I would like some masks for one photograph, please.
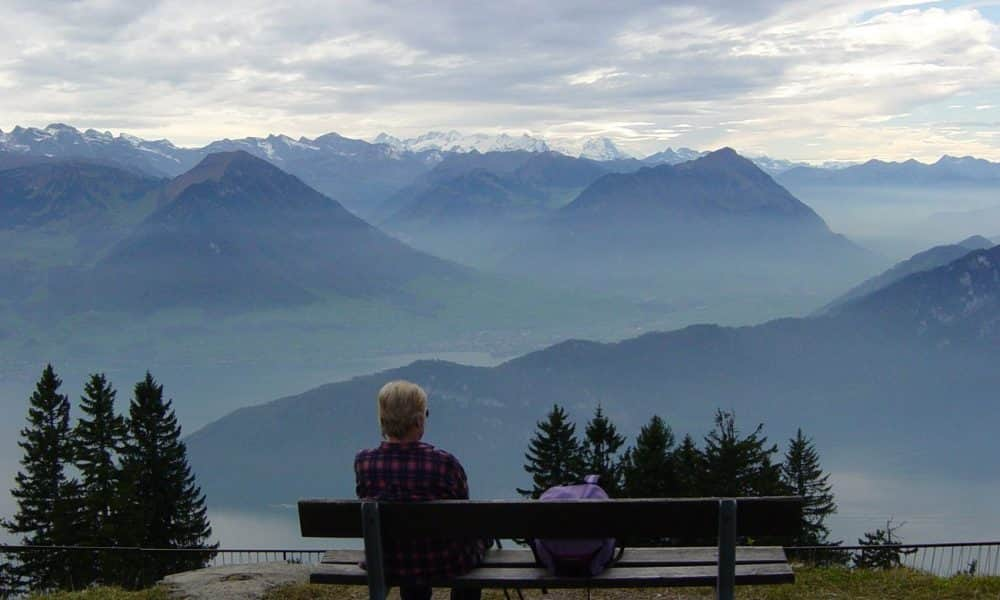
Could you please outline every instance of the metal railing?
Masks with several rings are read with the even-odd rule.
[[[784,548],[792,563],[817,564],[839,563],[853,565],[856,558],[866,552],[886,553],[890,558],[889,563],[942,577],[964,574],[974,576],[1000,576],[1000,541],[921,544],[895,544],[876,546],[795,546]],[[19,558],[30,553],[55,553],[60,556],[100,561],[111,557],[133,560],[139,564],[162,565],[162,557],[172,555],[181,557],[195,555],[190,558],[202,557],[201,564],[209,566],[245,565],[273,562],[300,564],[320,564],[324,550],[237,548],[207,549],[201,548],[175,549],[128,547],[52,546],[21,546],[0,544],[0,567],[6,563],[16,566],[21,562]],[[0,599],[5,596],[0,588]],[[190,561],[177,560],[190,565]],[[189,570],[191,566],[177,570]]]
[[[785,548],[789,560],[815,564],[837,562],[838,555],[849,560],[848,564],[854,564],[854,559],[862,553],[884,553],[898,560],[897,565],[937,576],[946,577],[961,574],[976,576],[1000,576],[1000,541],[988,542],[964,542],[946,543],[837,546],[802,546]]]

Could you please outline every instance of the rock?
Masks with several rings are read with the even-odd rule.
[[[167,590],[171,597],[180,600],[238,600],[262,598],[264,593],[271,588],[284,585],[307,583],[312,565],[292,564],[284,562],[272,562],[243,565],[230,565],[196,570],[166,576],[159,584]]]

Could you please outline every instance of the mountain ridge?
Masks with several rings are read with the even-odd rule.
[[[981,236],[973,236],[954,244],[936,246],[918,253],[905,260],[901,261],[882,273],[866,280],[832,301],[819,310],[816,314],[823,314],[836,311],[846,303],[884,288],[914,273],[924,271],[945,265],[975,250],[986,249],[994,246],[993,242]]]
[[[1000,181],[1000,164],[968,156],[959,158],[945,155],[933,163],[925,163],[912,159],[898,162],[873,159],[858,165],[850,166],[840,169],[820,169],[813,167],[797,167],[780,174],[779,178],[791,184],[804,185],[897,185],[944,184],[964,182],[974,184],[994,184]]]

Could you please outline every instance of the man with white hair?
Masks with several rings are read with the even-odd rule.
[[[422,441],[430,413],[425,392],[419,385],[406,381],[393,381],[384,385],[378,393],[377,410],[383,441],[377,448],[359,451],[355,459],[357,497],[391,501],[424,501],[442,499],[468,499],[469,495],[466,473],[457,459],[449,453]],[[428,600],[433,590],[425,582],[433,576],[453,576],[467,572],[481,562],[486,546],[480,539],[420,539],[388,542],[384,550],[384,560],[387,573],[408,582],[400,586],[401,600]],[[451,591],[452,600],[479,600],[482,590],[456,588]]]

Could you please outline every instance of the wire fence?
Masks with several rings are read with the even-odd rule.
[[[83,560],[101,564],[114,559],[132,565],[155,565],[159,575],[191,569],[192,562],[206,567],[280,562],[294,564],[320,564],[324,550],[288,549],[207,549],[201,548],[173,549],[125,547],[49,546],[21,546],[0,544],[0,598],[6,598],[3,587],[4,575],[31,558],[46,555],[71,563]],[[891,544],[863,546],[796,546],[784,548],[789,559],[794,564],[839,564],[853,566],[866,563],[887,568],[904,567],[937,576],[946,577],[961,574],[976,576],[1000,576],[1000,541],[920,544]]]
[[[891,544],[868,546],[806,546],[785,548],[789,560],[813,564],[827,564],[847,561],[847,564],[874,563],[884,567],[899,566],[938,576],[945,577],[961,574],[976,576],[1000,576],[1000,541],[985,542],[970,542],[915,544]]]

